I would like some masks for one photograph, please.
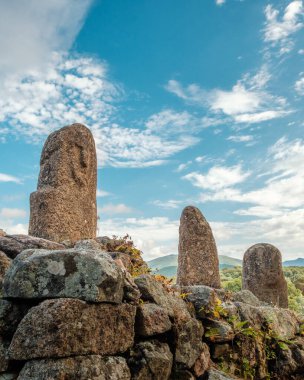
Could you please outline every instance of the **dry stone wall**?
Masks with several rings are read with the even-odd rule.
[[[23,380],[73,380],[159,380],[212,379],[217,380],[246,379],[303,379],[304,363],[304,338],[301,334],[304,325],[300,318],[287,309],[275,308],[260,301],[248,290],[233,294],[203,285],[171,287],[157,280],[153,275],[143,274],[132,278],[117,256],[105,251],[100,239],[77,242],[73,248],[54,250],[32,248],[19,253],[5,271],[3,292],[5,296],[0,301],[0,379]]]

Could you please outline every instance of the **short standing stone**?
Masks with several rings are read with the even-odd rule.
[[[282,268],[282,257],[280,252],[277,248],[270,244],[260,243],[262,244],[257,244],[251,247],[245,252],[243,262],[242,288],[250,290],[260,300],[280,307],[287,308],[288,306],[288,300],[287,285]]]
[[[102,302],[121,303],[123,296],[124,278],[124,274],[109,255],[100,251],[77,249],[68,249],[59,251],[37,250],[27,250],[18,255],[11,265],[5,276],[4,283],[4,296],[8,298],[29,299],[64,298],[76,298],[94,302]]]
[[[60,242],[66,240],[74,241],[96,237],[97,218],[96,199],[97,166],[96,153],[94,139],[89,129],[80,124],[72,124],[50,134],[44,146],[41,157],[39,178],[37,191],[31,194],[30,201],[30,218],[29,231],[31,235]]]
[[[179,236],[178,272],[177,275],[177,284],[182,285],[206,285],[216,288],[220,288],[219,262],[216,245],[210,226],[198,208],[192,206],[188,206],[183,210],[180,221]]]
[[[130,380],[131,377],[130,372],[125,359],[121,357],[102,357],[98,355],[89,355],[87,356],[78,356],[69,358],[55,359],[45,359],[28,361],[23,368],[18,378],[20,380],[60,380],[64,379],[91,380]]]
[[[90,354],[109,355],[124,353],[134,344],[134,328],[136,307],[128,304],[115,305],[103,304],[87,304],[86,302],[74,299],[46,300],[30,310],[20,323],[9,347],[9,355],[11,359],[20,360],[25,360],[37,358],[51,358]]]

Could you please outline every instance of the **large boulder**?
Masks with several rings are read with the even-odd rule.
[[[168,344],[160,342],[156,340],[141,342],[137,344],[131,352],[131,357],[129,361],[132,373],[132,380],[168,380],[170,377],[173,361],[173,356],[169,348]]]
[[[67,250],[54,251],[42,250],[26,250],[16,257],[5,276],[4,285],[4,296],[8,298],[36,299],[57,298],[76,298],[94,302],[105,302],[120,303],[123,297],[124,277],[123,272],[107,254],[99,251],[76,249],[69,249]]]
[[[168,315],[166,311],[161,307],[155,304],[149,303],[144,303],[139,306],[137,310],[136,321],[136,333],[140,336],[146,337],[161,334],[171,329],[171,323]]]
[[[251,247],[245,252],[243,262],[242,284],[242,288],[249,290],[260,300],[268,303],[274,306],[278,306],[284,308],[288,308],[288,298],[287,285],[282,268],[282,256],[279,250],[271,244],[260,243]]]
[[[73,124],[51,133],[45,142],[41,156],[39,177],[37,191],[32,193],[30,199],[30,214],[29,231],[31,235],[60,242],[66,240],[74,241],[96,237],[97,221],[96,193],[97,177],[97,162],[95,145],[93,136],[88,128],[80,124]]]
[[[182,285],[206,285],[216,288],[220,288],[219,262],[216,245],[210,226],[198,208],[192,206],[188,206],[183,210],[180,221],[179,234],[178,262],[177,279],[177,284]]]
[[[5,274],[7,271],[11,263],[11,259],[7,257],[5,253],[1,251],[0,252],[0,297],[2,297],[2,293],[3,281]]]
[[[18,234],[16,235],[10,235],[0,236],[0,251],[3,251],[9,258],[13,259],[19,254],[23,251],[27,249],[38,249],[57,250],[64,249],[65,246],[56,242],[44,239],[26,235]]]
[[[64,380],[62,379],[71,380],[75,379],[80,380],[130,380],[131,377],[129,369],[125,359],[121,357],[102,357],[98,355],[90,355],[86,356],[77,356],[68,358],[56,359],[45,359],[28,361],[19,374],[18,380]]]
[[[30,308],[30,305],[26,305],[26,304],[21,302],[15,303],[2,299],[0,299],[0,337],[11,338],[16,330],[18,325]]]
[[[37,358],[51,358],[90,354],[111,355],[125,352],[133,345],[134,337],[134,328],[136,308],[128,304],[115,305],[105,304],[88,304],[84,301],[73,299],[46,300],[30,310],[20,323],[9,347],[9,355],[12,360],[27,360]]]

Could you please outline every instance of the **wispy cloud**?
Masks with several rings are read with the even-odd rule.
[[[0,211],[0,216],[4,218],[11,219],[15,219],[22,218],[26,217],[27,214],[25,210],[17,208],[2,208]]]
[[[232,141],[238,143],[247,142],[245,143],[251,142],[255,139],[254,138],[252,135],[232,135],[227,138],[228,141]]]
[[[304,73],[301,73],[300,76],[301,76],[300,79],[299,79],[295,82],[295,86],[294,87],[299,96],[304,96]]]
[[[110,195],[110,193],[102,189],[97,189],[96,194],[97,197],[105,197]]]
[[[184,201],[176,200],[172,200],[164,201],[156,200],[151,203],[161,208],[166,209],[178,209]]]
[[[132,208],[122,203],[118,204],[115,204],[109,203],[100,208],[98,211],[101,215],[105,214],[108,215],[127,214],[131,213],[133,210]]]
[[[216,0],[215,3],[216,1],[216,5],[220,6],[224,4],[226,1],[227,0]]]
[[[2,173],[0,173],[0,182],[14,182],[20,184],[21,182],[22,181],[18,178],[14,176]]]
[[[274,7],[270,4],[265,7],[265,15],[266,19],[264,31],[264,40],[269,43],[274,47],[278,46],[280,50],[280,54],[287,53],[293,49],[294,43],[291,38],[292,35],[298,31],[303,28],[303,24],[302,20],[303,14],[303,1],[296,0],[289,3],[280,17],[280,11]]]
[[[11,75],[24,75],[30,71],[35,70],[43,70],[48,64],[54,51],[67,51],[72,45],[74,40],[82,26],[91,4],[93,0],[74,0],[71,4],[71,0],[59,0],[47,1],[29,0],[22,2],[15,0],[0,2],[0,12],[1,16],[0,33],[0,51],[5,53],[0,55],[0,75],[2,85],[0,92],[3,93],[3,85],[6,78]]]
[[[185,87],[176,80],[171,80],[166,84],[166,89],[180,98],[186,101],[207,109],[215,116],[219,116],[224,117],[237,123],[256,123],[286,116],[290,111],[286,109],[287,103],[283,97],[273,95],[266,90],[267,85],[271,77],[266,66],[263,66],[255,75],[251,76],[247,74],[233,86],[231,90],[214,89],[210,90],[202,89],[198,84],[191,84]]]

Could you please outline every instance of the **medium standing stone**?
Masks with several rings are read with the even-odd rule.
[[[31,194],[30,201],[30,215],[29,234],[38,237],[58,242],[66,240],[74,241],[96,237],[97,218],[96,199],[97,169],[97,163],[94,139],[89,129],[80,124],[72,124],[50,134],[45,143],[41,156],[39,177],[37,191]]]
[[[195,285],[206,285],[216,288],[220,288],[219,262],[216,245],[210,226],[198,208],[192,206],[188,206],[183,210],[180,221],[179,236],[178,272],[177,275],[177,284],[184,286]]]
[[[282,257],[280,252],[277,248],[270,244],[261,243],[254,245],[247,250],[244,255],[243,264],[242,288],[249,290],[262,301],[281,307],[286,308],[288,307],[288,300],[287,285],[282,268]]]

